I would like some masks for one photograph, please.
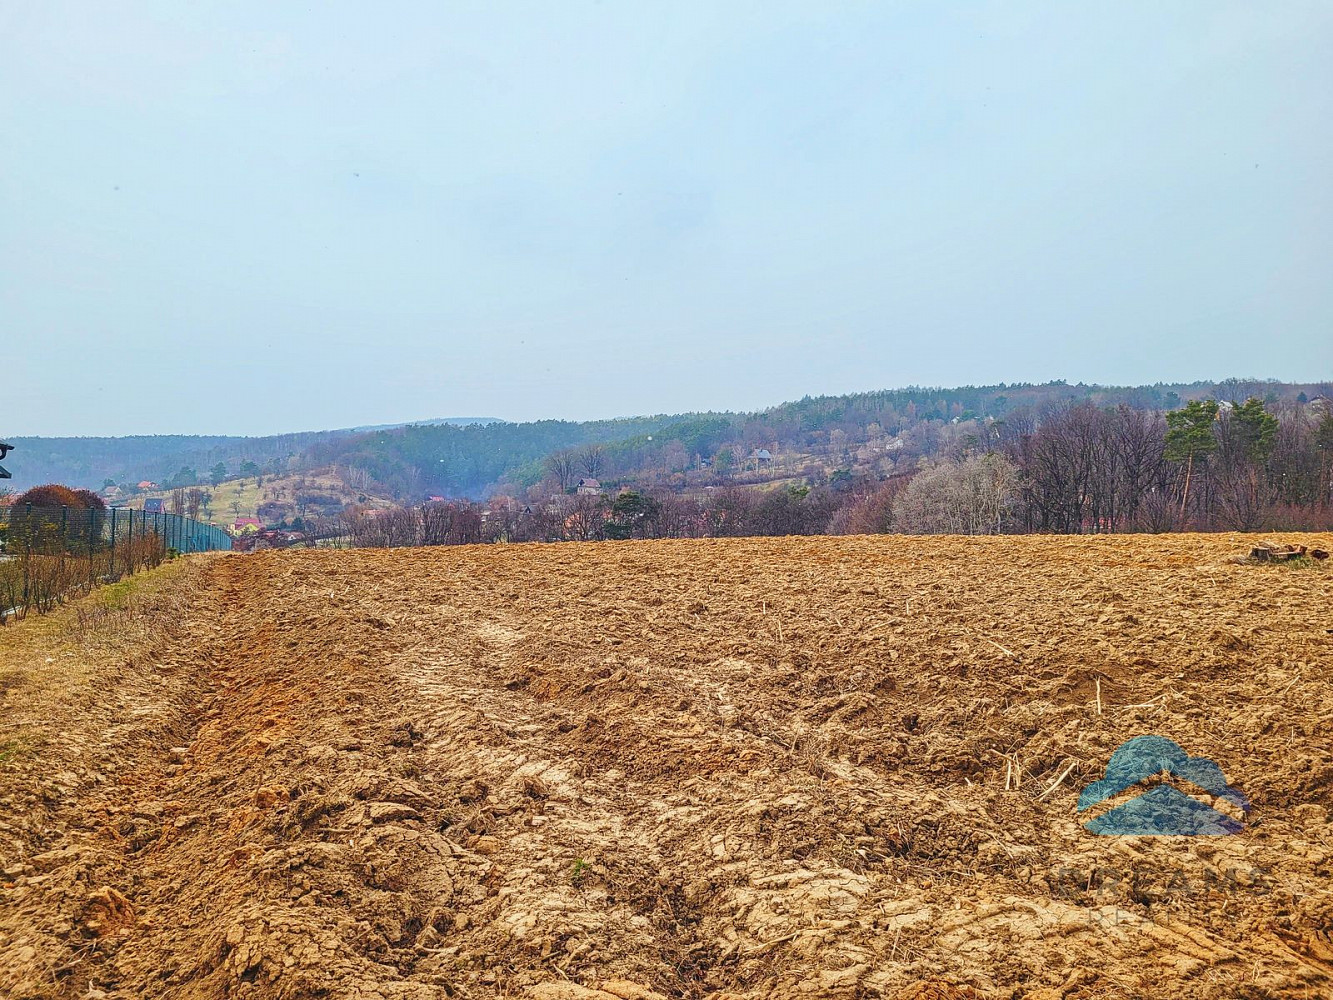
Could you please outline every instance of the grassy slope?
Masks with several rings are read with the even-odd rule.
[[[361,493],[348,487],[339,479],[325,472],[313,472],[304,474],[262,478],[262,487],[253,476],[227,480],[216,486],[204,485],[214,495],[210,505],[213,516],[201,518],[223,527],[230,526],[237,517],[255,517],[260,504],[272,499],[275,490],[282,501],[291,503],[300,491],[338,496],[345,503],[357,502],[362,495],[377,503],[389,503],[381,498]],[[169,509],[171,490],[161,490],[135,496],[129,505],[141,510],[145,498],[160,497],[167,501]]]

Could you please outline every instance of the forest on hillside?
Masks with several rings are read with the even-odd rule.
[[[1327,525],[1333,462],[1333,385],[1233,379],[1222,382],[1123,387],[1052,383],[905,389],[801,399],[756,412],[643,416],[611,420],[419,425],[262,438],[19,439],[14,465],[31,479],[33,465],[81,471],[47,478],[100,487],[116,468],[127,483],[150,477],[170,488],[222,477],[324,470],[355,490],[391,497],[408,509],[436,496],[504,520],[506,511],[527,511],[525,521],[502,529],[506,537],[616,537],[650,534],[773,534],[851,531],[1057,532],[1286,527]],[[641,508],[612,510],[623,491],[643,499]],[[576,496],[579,480],[597,481],[591,496]],[[570,522],[571,504],[584,512]]]
[[[322,431],[260,437],[175,435],[151,435],[116,437],[17,437],[9,439],[15,447],[11,461],[14,478],[10,485],[19,490],[46,483],[58,483],[78,488],[99,489],[108,483],[131,485],[147,479],[165,485],[192,486],[207,479],[207,471],[220,463],[233,475],[249,462],[275,474],[300,461],[300,456],[315,443],[352,432]]]
[[[1192,401],[1211,398],[1233,404],[1256,397],[1275,407],[1333,395],[1330,385],[1232,379],[1224,382],[1126,387],[1071,385],[1062,382],[939,389],[919,387],[835,396],[811,397],[751,413],[695,413],[588,422],[549,421],[462,427],[409,427],[326,440],[309,448],[300,460],[311,467],[335,465],[359,487],[377,485],[403,500],[433,495],[477,499],[496,493],[517,495],[552,480],[552,457],[563,455],[567,476],[586,476],[616,483],[683,489],[774,478],[774,469],[813,481],[844,468],[881,478],[904,470],[904,463],[930,459],[970,442],[986,451],[1013,427],[1036,426],[1048,413],[1084,403],[1099,409],[1122,406],[1134,411],[1165,413]],[[755,470],[750,456],[761,449],[771,454],[773,466]]]
[[[113,437],[8,437],[15,448],[13,489],[23,490],[39,484],[59,483],[78,488],[99,489],[108,483],[131,485],[147,479],[168,488],[193,486],[217,478],[211,471],[221,466],[224,478],[250,474],[251,465],[269,476],[311,468],[308,451],[321,444],[343,438],[356,438],[404,426],[404,424],[303,432],[263,436],[207,435],[144,435]],[[498,422],[493,418],[441,418],[423,422],[421,426],[449,425],[458,426]]]
[[[741,446],[714,417],[690,422],[695,434],[716,430],[714,460],[693,473],[640,467],[639,476],[590,481],[591,473],[614,469],[630,452],[592,444],[548,455],[543,479],[525,489],[495,494],[483,505],[466,500],[438,501],[386,511],[353,509],[315,528],[326,537],[357,545],[382,546],[677,537],[726,537],[760,535],[904,533],[922,534],[1091,533],[1235,530],[1333,530],[1333,400],[1299,391],[1294,398],[1192,399],[1169,411],[1090,401],[1052,402],[1037,411],[1022,405],[1001,418],[957,416],[943,422],[921,418],[894,433],[875,420],[861,444],[846,429],[846,410],[832,429],[808,430],[799,460],[790,468],[775,468],[776,458],[723,468],[718,455]]]

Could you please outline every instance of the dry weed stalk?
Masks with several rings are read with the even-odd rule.
[[[1044,800],[1057,788],[1074,768],[1079,764],[1079,760],[1073,760],[1068,765],[1048,786],[1038,797],[1038,801]]]

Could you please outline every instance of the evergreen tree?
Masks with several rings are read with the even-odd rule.
[[[1185,514],[1193,470],[1196,458],[1205,457],[1216,449],[1216,441],[1213,432],[1213,424],[1220,408],[1214,399],[1189,401],[1182,409],[1166,413],[1167,429],[1165,440],[1165,456],[1168,460],[1186,463],[1186,472],[1181,505],[1181,514]]]

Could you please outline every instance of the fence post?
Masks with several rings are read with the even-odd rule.
[[[60,537],[58,541],[58,560],[57,564],[60,568],[60,573],[62,577],[65,564],[65,558],[69,548],[68,541],[69,537],[68,532],[68,515],[69,511],[68,506],[61,504],[62,515]]]
[[[111,513],[110,536],[110,551],[108,575],[109,579],[114,581],[115,577],[115,562],[116,530],[117,524],[116,520],[117,508],[111,507]]]
[[[28,502],[25,506],[24,531],[26,536],[23,557],[23,605],[25,609],[29,606],[30,598],[30,572],[32,537],[32,504]]]

